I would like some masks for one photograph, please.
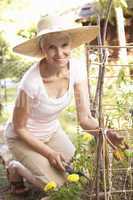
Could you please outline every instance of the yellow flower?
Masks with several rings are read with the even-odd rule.
[[[83,141],[88,142],[92,140],[93,138],[93,136],[91,134],[87,133],[86,132],[83,136]]]
[[[79,181],[79,175],[77,174],[70,174],[72,175],[68,175],[67,180],[70,182],[75,182],[75,183]]]
[[[51,190],[52,190],[56,189],[57,185],[54,181],[50,181],[44,188],[44,191],[47,192]]]

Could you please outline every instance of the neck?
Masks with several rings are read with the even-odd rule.
[[[60,67],[55,65],[53,65],[50,63],[45,59],[43,59],[40,64],[41,72],[41,73],[43,77],[46,76],[60,76],[60,74],[63,74],[67,69],[68,71],[69,65],[69,63],[64,66]]]

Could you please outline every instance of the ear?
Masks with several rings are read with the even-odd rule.
[[[44,47],[40,47],[41,49],[42,54],[45,55],[46,53],[45,48]]]
[[[44,47],[45,46],[41,46],[40,44],[41,53],[45,59],[47,56],[46,55],[46,51]]]
[[[40,55],[42,58],[46,58],[47,56],[46,57],[46,53],[43,47],[42,49],[40,46]]]

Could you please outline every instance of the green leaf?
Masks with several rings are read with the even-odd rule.
[[[125,152],[124,152],[127,158],[133,158],[133,152],[129,150],[125,150]]]

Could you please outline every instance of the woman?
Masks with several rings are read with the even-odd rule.
[[[65,168],[63,163],[69,163],[73,156],[75,151],[75,148],[57,120],[60,113],[70,102],[72,95],[72,91],[74,90],[77,112],[77,116],[80,124],[83,129],[90,130],[93,135],[96,136],[98,132],[98,123],[91,115],[89,108],[88,100],[89,98],[88,93],[87,76],[85,68],[77,61],[71,58],[71,50],[86,42],[89,42],[97,36],[98,32],[98,26],[84,27],[76,27],[70,26],[70,22],[66,22],[63,17],[55,16],[45,16],[38,22],[38,33],[36,37],[21,44],[15,47],[14,51],[22,54],[40,58],[39,62],[34,64],[26,73],[20,83],[16,103],[14,109],[12,122],[8,124],[6,131],[6,137],[7,143],[11,151],[15,158],[20,163],[11,163],[9,169],[10,179],[15,182],[20,177],[14,176],[10,173],[14,168],[14,173],[17,173],[25,177],[36,186],[43,188],[46,183],[52,180],[56,182],[60,187],[65,181]],[[116,144],[121,142],[122,138],[112,135],[111,136],[111,141]]]

